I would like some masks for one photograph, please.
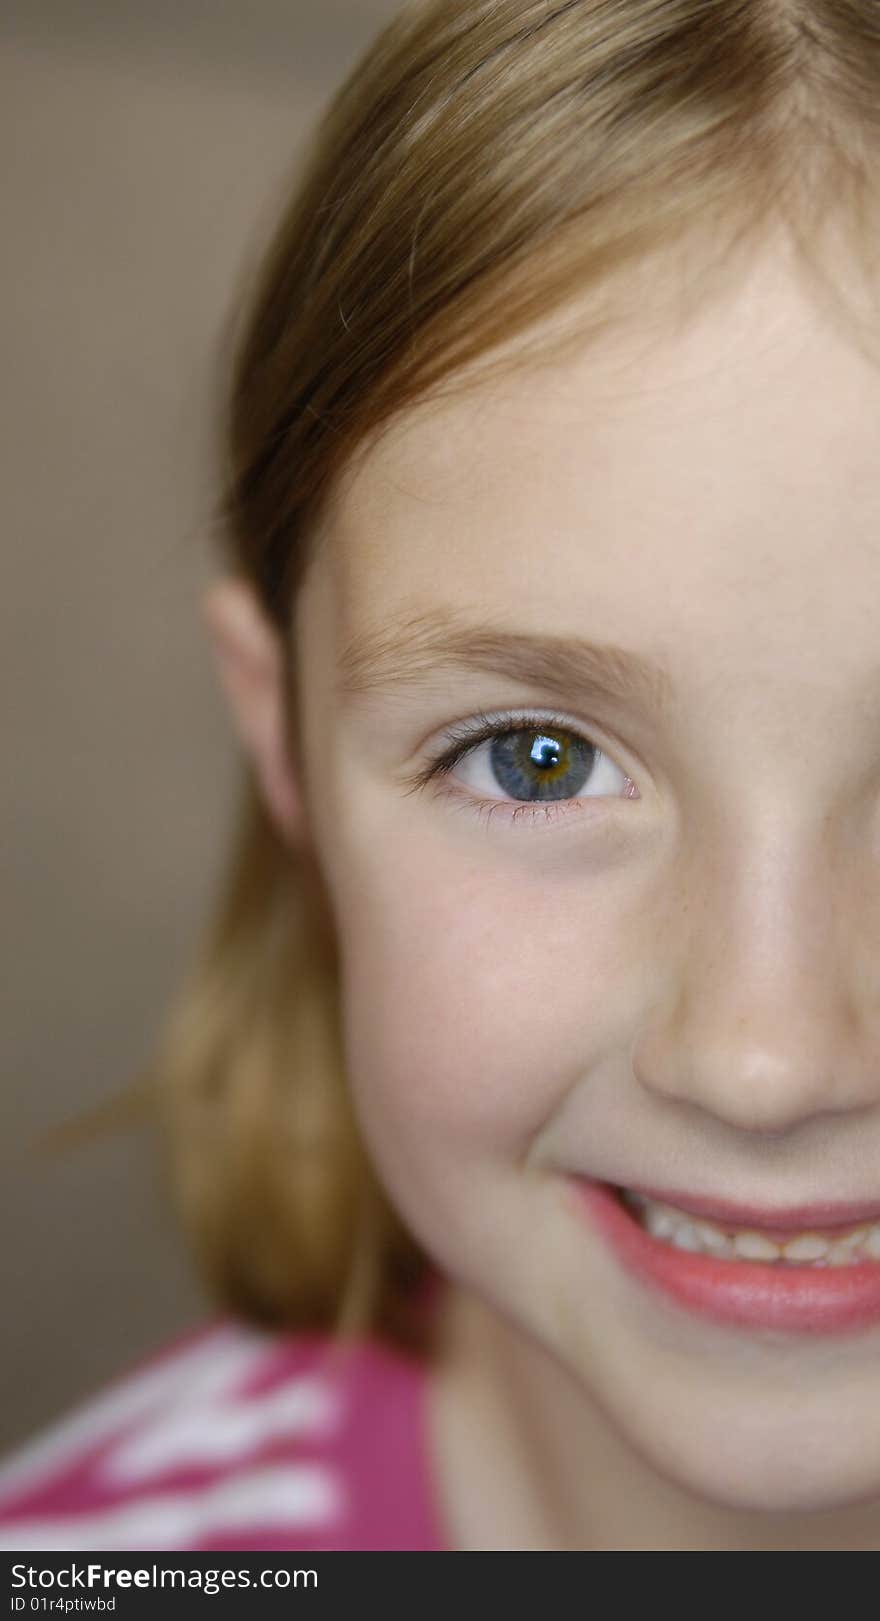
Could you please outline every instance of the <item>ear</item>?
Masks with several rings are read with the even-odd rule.
[[[222,686],[236,732],[254,766],[262,798],[276,827],[289,842],[299,843],[304,836],[303,804],[290,756],[286,734],[284,663],[280,634],[266,616],[253,588],[242,578],[230,575],[212,585],[202,601],[202,616],[208,630]]]

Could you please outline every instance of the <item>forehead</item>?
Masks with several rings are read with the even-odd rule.
[[[505,620],[515,629],[598,636],[665,653],[688,620],[707,636],[730,627],[731,615],[758,634],[783,603],[790,618],[819,599],[824,612],[863,613],[869,577],[880,587],[880,368],[823,309],[786,258],[773,252],[755,259],[732,287],[680,320],[645,317],[540,364],[529,363],[500,379],[402,414],[344,485],[332,524],[331,553],[338,625],[343,634],[359,634],[433,608]]]

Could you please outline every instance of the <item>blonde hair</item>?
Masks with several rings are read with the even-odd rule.
[[[594,293],[593,331],[613,318],[599,296],[620,272],[699,236],[714,276],[783,213],[797,242],[813,245],[833,219],[846,218],[869,253],[872,179],[880,121],[880,12],[865,0],[427,0],[406,6],[377,39],[325,112],[291,200],[238,317],[223,428],[226,471],[217,517],[223,561],[251,582],[286,646],[292,751],[296,754],[292,605],[342,473],[397,413],[585,293]],[[336,953],[320,875],[295,857],[276,831],[247,773],[229,879],[213,926],[158,1043],[150,1080],[167,1129],[171,1188],[207,1283],[223,1307],[262,1324],[377,1335],[412,1349],[422,1345],[414,1288],[430,1264],[383,1195],[359,1139],[349,1101],[340,1044]]]

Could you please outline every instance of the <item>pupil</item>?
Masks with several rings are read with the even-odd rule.
[[[541,737],[532,750],[532,760],[536,765],[554,768],[559,765],[561,757],[561,750],[557,743],[546,737]]]

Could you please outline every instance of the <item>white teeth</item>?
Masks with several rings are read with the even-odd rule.
[[[681,1218],[665,1207],[652,1204],[646,1207],[645,1214],[647,1227],[653,1236],[663,1239],[671,1238]]]
[[[832,1266],[844,1266],[853,1264],[854,1257],[852,1251],[842,1243],[830,1249],[827,1258],[827,1265]]]
[[[681,1221],[671,1236],[671,1243],[676,1247],[683,1250],[698,1252],[701,1248],[700,1240],[692,1224],[686,1221]]]
[[[675,1208],[624,1190],[623,1201],[652,1236],[685,1251],[708,1254],[717,1258],[738,1259],[767,1263],[809,1265],[816,1267],[854,1265],[871,1259],[880,1261],[880,1224],[855,1228],[838,1240],[830,1240],[808,1231],[780,1246],[762,1233],[752,1230],[734,1233],[724,1231],[709,1221],[690,1218]]]
[[[735,1253],[733,1240],[706,1222],[698,1222],[694,1224],[695,1230],[701,1242],[702,1249],[718,1256],[732,1257]]]
[[[733,1241],[737,1255],[744,1259],[773,1261],[778,1259],[780,1254],[780,1247],[757,1232],[736,1233]]]
[[[831,1247],[828,1241],[816,1235],[806,1234],[785,1244],[782,1248],[782,1252],[786,1259],[794,1262],[815,1260],[826,1255]]]

